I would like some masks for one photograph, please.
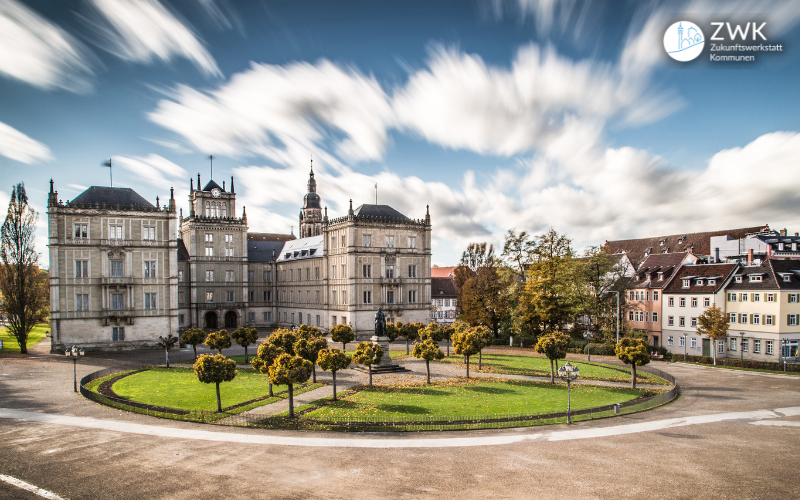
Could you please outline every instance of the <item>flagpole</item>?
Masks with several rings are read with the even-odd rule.
[[[375,203],[377,206],[378,202],[378,187],[376,182],[375,187]]]
[[[210,179],[213,180],[213,155],[209,155],[210,164],[211,174]]]

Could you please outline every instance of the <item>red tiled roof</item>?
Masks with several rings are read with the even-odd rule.
[[[727,235],[734,239],[744,238],[747,234],[758,233],[769,228],[768,224],[764,227],[760,226],[736,229],[692,233],[624,240],[606,241],[604,248],[611,254],[626,252],[629,258],[635,267],[645,259],[645,253],[649,250],[649,254],[668,253],[666,252],[677,253],[690,251],[696,255],[710,255],[710,238],[714,236],[723,236]]]
[[[431,277],[431,298],[452,298],[456,297],[456,288],[453,279],[445,277]]]
[[[691,265],[683,266],[676,274],[669,284],[664,289],[665,293],[715,293],[723,286],[734,271],[739,265],[735,263],[729,264],[715,264]],[[683,288],[682,281],[685,278],[691,278],[690,288]],[[707,278],[716,278],[716,284],[711,286],[707,285]],[[703,285],[696,285],[696,279],[703,278]]]
[[[634,288],[664,288],[669,282],[671,277],[680,266],[682,261],[687,257],[687,253],[668,253],[664,254],[656,254],[648,256],[638,269],[634,277],[633,284]],[[658,281],[658,273],[663,273],[663,279]],[[647,274],[651,274],[649,282],[647,279]]]
[[[452,277],[455,269],[455,266],[451,267],[431,267],[431,278],[437,278]]]

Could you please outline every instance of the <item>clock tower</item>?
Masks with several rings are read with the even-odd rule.
[[[322,213],[320,196],[316,192],[316,183],[313,170],[313,159],[307,187],[307,193],[304,197],[304,204],[299,217],[299,237],[302,238],[313,236],[317,236],[322,234]]]

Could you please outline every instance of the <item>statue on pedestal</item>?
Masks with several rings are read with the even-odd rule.
[[[385,316],[383,312],[381,306],[376,314],[375,319],[375,336],[380,337],[386,337],[386,323]]]

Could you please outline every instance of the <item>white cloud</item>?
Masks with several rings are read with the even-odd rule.
[[[0,154],[9,158],[20,162],[29,164],[38,161],[48,161],[53,159],[51,152],[47,146],[31,138],[6,124],[0,122]]]
[[[0,74],[46,89],[59,88],[82,92],[91,89],[86,77],[92,74],[87,58],[87,53],[80,43],[60,28],[15,0],[0,0]]]
[[[388,141],[386,126],[391,120],[391,111],[386,94],[375,79],[322,59],[318,64],[296,63],[285,66],[253,64],[251,68],[235,75],[227,83],[212,91],[203,92],[181,85],[174,92],[173,100],[162,100],[149,116],[152,121],[181,135],[198,149],[209,153],[230,155],[258,154],[282,164],[287,150],[298,147],[310,153],[329,143],[340,156],[352,160],[377,159],[381,157]]]
[[[190,175],[185,169],[174,163],[158,155],[151,154],[146,157],[136,157],[116,156],[112,157],[112,166],[119,166],[135,174],[140,179],[153,186],[161,188],[171,185],[177,181],[184,182],[188,182]]]
[[[207,76],[222,76],[215,61],[189,26],[180,20],[157,0],[91,0],[94,6],[105,20],[96,22],[96,27],[102,40],[98,46],[128,61],[149,64],[155,59],[167,62],[174,57],[183,57],[191,61]]]

